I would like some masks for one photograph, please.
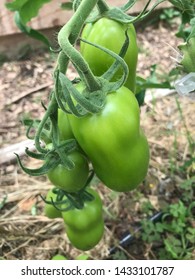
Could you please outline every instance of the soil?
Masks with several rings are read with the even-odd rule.
[[[178,200],[177,188],[183,179],[181,174],[173,174],[173,165],[177,167],[189,157],[189,134],[194,139],[195,125],[193,118],[195,104],[193,100],[186,98],[182,98],[176,93],[157,99],[155,98],[156,91],[152,90],[153,100],[145,102],[141,109],[141,124],[149,141],[151,156],[149,171],[145,180],[138,189],[129,193],[116,193],[111,191],[96,178],[93,182],[93,186],[97,189],[104,203],[105,235],[98,245],[87,253],[90,259],[109,259],[109,249],[114,245],[124,253],[128,259],[156,259],[155,253],[150,245],[143,242],[142,246],[135,240],[131,247],[123,248],[119,245],[119,241],[127,230],[133,232],[143,218],[160,211],[163,206]],[[6,195],[5,202],[0,209],[0,257],[7,259],[42,260],[49,259],[57,253],[65,255],[70,259],[75,259],[81,252],[72,247],[66,236],[62,219],[51,220],[44,216],[43,209],[44,204],[39,195],[45,195],[51,186],[45,176],[37,177],[31,177],[22,172],[15,161],[9,161],[0,166],[0,205]],[[56,58],[55,54],[46,53],[41,51],[34,53],[22,60],[5,62],[0,69],[0,89],[1,93],[0,106],[0,145],[1,149],[26,140],[25,128],[22,124],[23,119],[29,117],[40,119],[45,113],[40,101],[47,105],[49,94],[53,86],[52,73]],[[138,74],[146,78],[149,77],[152,65],[156,64],[158,77],[165,79],[168,75],[169,71],[175,67],[175,62],[171,57],[177,57],[177,46],[180,41],[175,35],[177,25],[167,26],[159,23],[138,28],[138,42],[140,50],[138,65]],[[40,163],[36,160],[23,157],[23,161],[33,168],[38,167]],[[149,202],[153,208],[151,212],[143,210],[143,202]],[[67,74],[71,80],[75,77],[74,69],[70,67]],[[118,258],[122,258],[121,254]]]

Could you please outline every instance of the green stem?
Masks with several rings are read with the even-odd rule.
[[[48,108],[41,121],[38,127],[35,137],[35,146],[38,152],[39,151],[41,153],[45,153],[45,148],[44,150],[41,146],[40,140],[41,138],[41,134],[47,121],[51,114],[55,111],[57,107],[57,103],[55,97],[55,95],[52,95],[52,98],[49,104]]]
[[[101,15],[108,11],[109,9],[109,7],[104,0],[99,0],[97,4],[99,12]]]
[[[66,54],[65,54],[62,50],[59,54],[57,61],[57,66],[56,68],[61,72],[64,74],[66,74],[66,72],[68,67],[69,59]]]
[[[87,63],[82,56],[73,46],[75,43],[80,33],[81,29],[84,24],[86,19],[89,15],[98,1],[99,0],[83,0],[76,11],[71,19],[63,26],[58,35],[58,40],[59,44],[62,49],[63,53],[68,57],[77,68],[79,72],[84,80],[88,89],[92,92],[99,89],[101,87],[98,81],[93,74]],[[65,70],[65,66],[61,66],[61,62],[59,60],[60,64],[59,69]],[[65,62],[66,64],[67,60],[66,58]]]
[[[82,0],[73,0],[73,11],[75,12],[78,8],[81,3]]]

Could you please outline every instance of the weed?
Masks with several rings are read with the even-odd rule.
[[[178,188],[180,192],[180,199],[175,203],[168,205],[163,211],[163,215],[161,221],[155,224],[149,220],[142,220],[142,231],[141,236],[143,240],[147,243],[152,243],[153,249],[158,243],[158,249],[155,253],[159,259],[193,259],[193,256],[195,248],[195,224],[194,220],[195,208],[194,194],[195,180],[195,175],[189,179],[187,179],[180,184]]]
[[[173,22],[173,21],[176,17],[180,17],[181,15],[181,13],[177,10],[174,8],[165,8],[167,9],[163,9],[161,14],[160,15],[160,20],[161,20],[169,24],[170,26]]]

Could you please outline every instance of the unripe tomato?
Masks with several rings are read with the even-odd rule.
[[[68,118],[66,113],[60,109],[58,109],[58,123],[60,135],[60,139],[61,141],[69,139],[74,138],[74,136],[71,129]]]
[[[123,46],[125,39],[125,33],[126,29],[130,41],[129,46],[124,59],[129,69],[129,74],[125,86],[135,93],[135,85],[136,71],[138,55],[138,48],[136,40],[136,34],[134,26],[131,24],[124,24],[108,18],[103,17],[93,23],[87,23],[84,28],[81,37],[92,43],[94,43],[104,47],[118,54]],[[84,58],[88,63],[92,71],[96,76],[100,76],[105,73],[115,60],[110,55],[99,49],[95,47],[81,41],[80,51]],[[114,78],[115,81],[120,78],[122,74],[122,70],[120,68]]]
[[[44,208],[44,213],[48,218],[52,219],[57,218],[61,218],[62,216],[60,211],[55,208],[52,204],[49,204],[45,203]],[[53,193],[52,189],[50,189],[47,194],[46,196],[46,200],[49,201],[51,201],[51,198],[55,203],[56,201],[56,197],[58,196],[54,193]]]
[[[134,94],[125,87],[122,87],[115,92],[109,93],[106,98],[106,103],[103,109],[99,112],[95,114],[88,114],[81,118],[71,115],[70,114],[69,118],[73,133],[79,144],[91,162],[96,174],[103,183],[108,187],[116,191],[123,192],[132,190],[138,186],[144,179],[147,173],[149,161],[149,148],[147,140],[140,127],[140,113],[138,104]],[[79,91],[82,92],[84,87],[82,83],[81,83],[76,86]]]
[[[69,239],[73,246],[79,249],[84,251],[92,249],[101,239],[103,235],[104,229],[104,225],[102,209],[102,202],[97,192],[91,189],[88,189],[88,192],[92,194],[94,198],[93,200],[84,202],[84,208],[80,209],[75,208],[68,211],[62,212],[62,216],[64,220],[66,232]]]
[[[67,260],[67,258],[62,255],[58,254],[58,255],[53,256],[51,260]]]
[[[47,175],[51,183],[56,187],[60,188],[65,191],[68,192],[76,192],[83,188],[88,178],[89,170],[88,162],[85,156],[79,152],[77,151],[73,151],[75,152],[72,152],[68,155],[69,159],[73,161],[74,165],[73,169],[68,170],[66,167],[61,164],[60,164],[56,167],[50,170]]]

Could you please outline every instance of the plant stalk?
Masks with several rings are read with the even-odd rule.
[[[61,54],[59,55],[65,57],[64,63],[60,56],[60,58],[58,61],[60,64],[59,69],[64,71],[67,67],[68,61],[70,59],[80,74],[90,92],[100,89],[100,85],[98,81],[93,74],[87,63],[80,53],[73,47],[77,39],[84,24],[86,19],[89,15],[99,0],[83,0],[74,14],[70,20],[63,26],[58,35],[58,40],[59,44],[62,49],[63,55]],[[64,67],[63,63],[66,64]],[[67,58],[65,56],[69,57]]]
[[[104,0],[99,0],[97,4],[99,12],[101,15],[108,11],[109,9],[109,7]]]

